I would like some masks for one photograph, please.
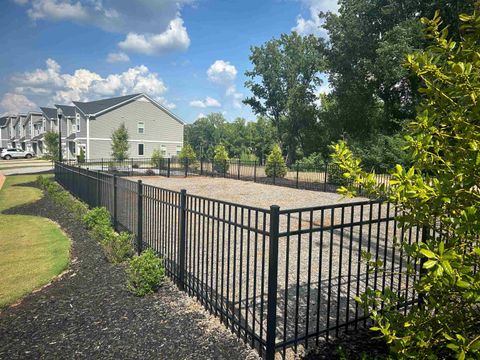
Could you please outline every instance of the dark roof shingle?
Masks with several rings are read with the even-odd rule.
[[[96,101],[86,102],[73,102],[84,114],[88,115],[92,115],[119,104],[140,95],[141,94],[133,94],[119,97],[105,99]]]
[[[75,106],[63,105],[56,104],[54,105],[58,108],[61,108],[63,112],[63,116],[70,117],[75,117]]]
[[[0,127],[1,127],[5,126],[7,122],[9,117],[5,116],[6,117],[0,117]]]
[[[57,117],[57,109],[55,108],[44,107],[40,107],[40,108],[45,116],[46,115],[49,119],[56,119]]]

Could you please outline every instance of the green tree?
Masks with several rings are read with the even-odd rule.
[[[222,174],[228,172],[229,166],[229,156],[227,151],[224,145],[217,145],[215,148],[214,162],[213,166],[215,171]]]
[[[273,147],[271,152],[268,156],[266,161],[265,170],[267,177],[275,177],[282,178],[286,176],[287,172],[287,167],[284,158],[283,158],[281,149],[279,145],[275,144]]]
[[[401,300],[391,291],[368,290],[360,300],[370,312],[375,324],[372,329],[378,331],[400,358],[480,358],[479,306],[480,302],[480,215],[480,131],[479,127],[480,109],[478,98],[480,91],[480,16],[475,11],[472,15],[463,15],[459,17],[462,22],[459,41],[449,38],[448,27],[443,27],[438,12],[432,20],[422,19],[426,27],[426,36],[433,43],[425,50],[408,56],[406,66],[420,79],[422,99],[416,119],[408,124],[407,146],[412,165],[407,169],[400,165],[395,166],[389,187],[377,186],[374,175],[363,171],[359,162],[343,141],[335,146],[335,162],[346,171],[344,176],[371,193],[385,195],[400,211],[399,222],[406,230],[420,227],[433,230],[437,236],[427,231],[423,242],[413,246],[404,245],[403,261],[411,264],[413,258],[421,261],[423,274],[414,285],[422,299],[421,304],[412,306],[406,316],[397,306]],[[343,194],[355,195],[355,189],[341,188]],[[384,304],[382,312],[376,310]]]
[[[122,161],[128,158],[128,153],[130,145],[128,139],[129,141],[129,135],[124,123],[122,123],[119,128],[114,131],[111,136],[111,144],[112,156],[115,160]]]
[[[160,150],[158,149],[154,149],[151,156],[151,165],[154,167],[158,169],[161,165],[163,161],[163,156]]]
[[[295,160],[297,147],[303,147],[305,141],[304,136],[316,122],[316,107],[315,103],[317,87],[321,84],[320,73],[324,68],[324,64],[321,49],[323,42],[312,35],[303,37],[294,32],[290,35],[282,34],[280,38],[271,40],[259,47],[252,47],[250,58],[254,68],[244,74],[250,79],[245,82],[245,86],[250,89],[253,95],[245,99],[244,103],[250,105],[254,113],[269,117],[277,131],[278,139],[286,149],[290,163]]]
[[[178,158],[182,161],[189,161],[189,163],[192,163],[196,161],[196,154],[194,150],[191,145],[187,143],[182,148],[178,156]]]
[[[45,158],[52,160],[58,160],[59,156],[58,149],[59,142],[58,144],[58,133],[57,133],[53,131],[47,131],[44,136],[44,141],[46,149],[46,153]]]
[[[85,163],[85,151],[83,147],[80,148],[80,153],[78,158],[78,162],[81,163]]]

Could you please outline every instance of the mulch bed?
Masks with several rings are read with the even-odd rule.
[[[80,222],[63,209],[45,197],[37,202],[11,209],[5,213],[43,216],[57,222],[72,239],[71,264],[68,272],[48,286],[27,296],[18,305],[9,307],[0,313],[0,359],[33,358],[125,358],[145,359],[150,358],[175,359],[257,359],[256,353],[248,348],[191,298],[179,290],[171,282],[166,282],[156,294],[142,298],[130,294],[126,289],[126,277],[124,267],[107,263],[100,245],[90,238]],[[37,186],[32,183],[23,186]]]
[[[389,352],[387,345],[383,340],[374,338],[379,334],[367,329],[361,328],[353,333],[347,334],[343,334],[336,339],[326,342],[321,343],[318,347],[314,348],[306,353],[302,360],[339,360],[343,359],[356,360],[360,360],[367,359],[371,360],[376,359],[387,359]]]

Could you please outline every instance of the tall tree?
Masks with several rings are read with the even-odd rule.
[[[128,153],[130,145],[128,141],[129,138],[128,131],[126,128],[124,123],[122,123],[119,128],[114,131],[111,136],[112,144],[111,142],[112,157],[116,160],[120,161],[124,160],[128,158]]]
[[[295,161],[297,146],[304,147],[305,142],[304,135],[316,122],[316,108],[315,104],[317,88],[321,83],[320,75],[324,65],[321,49],[324,42],[312,35],[303,37],[294,32],[290,35],[282,34],[279,39],[273,39],[258,47],[252,47],[250,58],[254,68],[245,73],[250,79],[245,82],[245,86],[250,89],[253,95],[245,99],[244,103],[249,105],[256,114],[266,116],[271,119],[277,131],[278,139],[287,153],[289,162]]]

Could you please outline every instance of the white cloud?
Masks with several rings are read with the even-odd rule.
[[[209,68],[207,71],[207,75],[209,80],[214,83],[225,85],[229,85],[236,79],[237,71],[234,65],[230,64],[230,62],[222,60],[216,60]]]
[[[159,34],[140,34],[131,32],[127,34],[126,39],[118,44],[123,50],[146,54],[149,55],[177,51],[184,51],[190,46],[190,39],[186,29],[181,18],[177,17],[171,21],[167,29],[163,32]]]
[[[292,31],[295,31],[301,35],[307,35],[311,34],[322,37],[326,37],[327,35],[325,29],[321,28],[323,21],[317,16],[321,12],[325,12],[329,11],[333,12],[337,12],[339,8],[338,0],[301,0],[303,6],[309,9],[309,18],[305,18],[298,14],[296,21],[296,26],[292,28]]]
[[[226,95],[230,97],[232,100],[232,104],[234,108],[239,109],[242,107],[242,101],[244,97],[243,94],[237,91],[235,85],[232,85],[228,87],[226,91]]]
[[[214,107],[221,107],[221,105],[219,101],[215,99],[208,96],[204,99],[206,100],[194,100],[190,102],[190,106],[195,107],[201,108]]]
[[[66,21],[98,27],[106,31],[126,34],[126,39],[118,44],[124,51],[131,51],[149,54],[158,54],[170,51],[184,50],[189,47],[190,41],[180,13],[183,7],[190,4],[194,5],[197,0],[139,0],[135,1],[129,0],[14,0],[18,4],[24,6],[29,17],[34,21]]]
[[[113,52],[108,54],[106,61],[110,63],[121,62],[129,62],[130,60],[129,56],[123,52]]]
[[[206,117],[207,116],[203,113],[199,113],[196,118],[198,121],[198,119]]]
[[[6,114],[15,114],[21,112],[27,112],[31,110],[37,110],[37,105],[32,101],[25,96],[20,94],[10,93],[6,93],[0,101],[0,109]]]
[[[56,102],[67,103],[68,105],[72,101],[87,101],[105,97],[119,96],[134,93],[144,92],[170,109],[174,108],[175,104],[168,102],[164,97],[167,87],[157,73],[151,71],[144,65],[133,67],[123,72],[111,74],[104,77],[87,69],[77,69],[72,74],[62,73],[60,65],[51,59],[47,59],[46,68],[13,76],[12,81],[20,85],[15,88],[18,94],[38,97],[39,101],[43,105],[50,105]]]

